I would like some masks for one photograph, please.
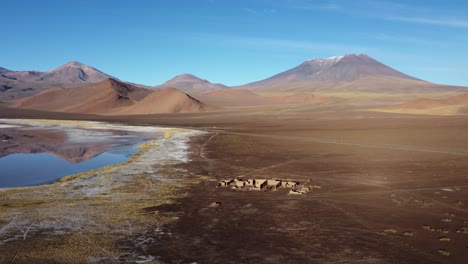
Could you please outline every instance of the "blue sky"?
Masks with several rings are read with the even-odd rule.
[[[0,44],[0,66],[12,70],[49,70],[72,60],[76,60],[95,67],[120,79],[150,85],[159,84],[181,73],[191,73],[205,79],[230,85],[238,85],[262,79],[298,65],[307,60],[351,53],[365,53],[385,64],[411,75],[433,82],[468,86],[468,1],[449,1],[343,0],[173,0],[169,1],[157,0],[82,0],[78,1],[58,0],[19,0],[2,2],[2,40]]]

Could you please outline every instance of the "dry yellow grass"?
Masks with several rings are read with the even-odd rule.
[[[429,226],[429,225],[425,225],[421,227],[424,228],[422,229],[432,232],[436,231],[436,229],[432,227]]]
[[[389,229],[384,230],[385,233],[390,234],[394,234],[398,233],[398,230],[391,228]]]
[[[457,113],[458,107],[447,107],[443,108],[423,109],[388,109],[380,108],[370,109],[370,111],[380,112],[391,113],[407,114],[426,115],[438,115],[442,116],[453,115],[457,115]]]
[[[415,234],[412,232],[407,231],[403,233],[403,236],[407,237],[411,237]]]

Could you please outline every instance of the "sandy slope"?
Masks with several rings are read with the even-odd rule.
[[[83,87],[51,90],[18,101],[11,106],[18,108],[58,112],[110,115],[121,114],[147,114],[162,113],[193,112],[204,111],[208,108],[203,103],[173,88],[160,91],[153,91],[131,85],[112,79],[108,79],[95,84]]]
[[[41,110],[60,112],[99,114],[114,111],[118,109],[132,105],[151,93],[151,91],[122,83],[114,79],[108,79],[92,85],[76,88],[58,89],[41,93],[21,100],[13,104],[13,107]]]
[[[201,112],[212,109],[198,100],[186,94],[181,92],[174,88],[167,88],[163,90],[153,92],[138,103],[115,112],[106,113],[112,115],[120,115],[146,114],[169,113]]]

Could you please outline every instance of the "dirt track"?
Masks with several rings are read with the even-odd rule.
[[[261,134],[245,133],[231,132],[223,132],[227,134],[245,136],[262,137],[269,138],[273,140],[278,140],[282,139],[286,140],[303,141],[320,143],[329,144],[346,145],[360,147],[364,147],[379,148],[401,150],[436,153],[456,155],[468,155],[468,151],[464,150],[445,149],[429,148],[413,146],[405,145],[375,144],[371,144],[363,142],[353,142],[341,140],[321,138],[302,137],[286,136],[271,135]]]

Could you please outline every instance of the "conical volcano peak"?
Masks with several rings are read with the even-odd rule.
[[[309,89],[309,87],[324,87],[343,84],[359,80],[363,78],[396,78],[402,80],[422,81],[421,80],[405,74],[385,65],[365,54],[346,54],[344,55],[334,56],[326,58],[318,58],[306,61],[297,66],[266,79],[242,86],[244,88],[255,90],[269,90],[282,89],[289,86],[302,87],[301,89]]]

